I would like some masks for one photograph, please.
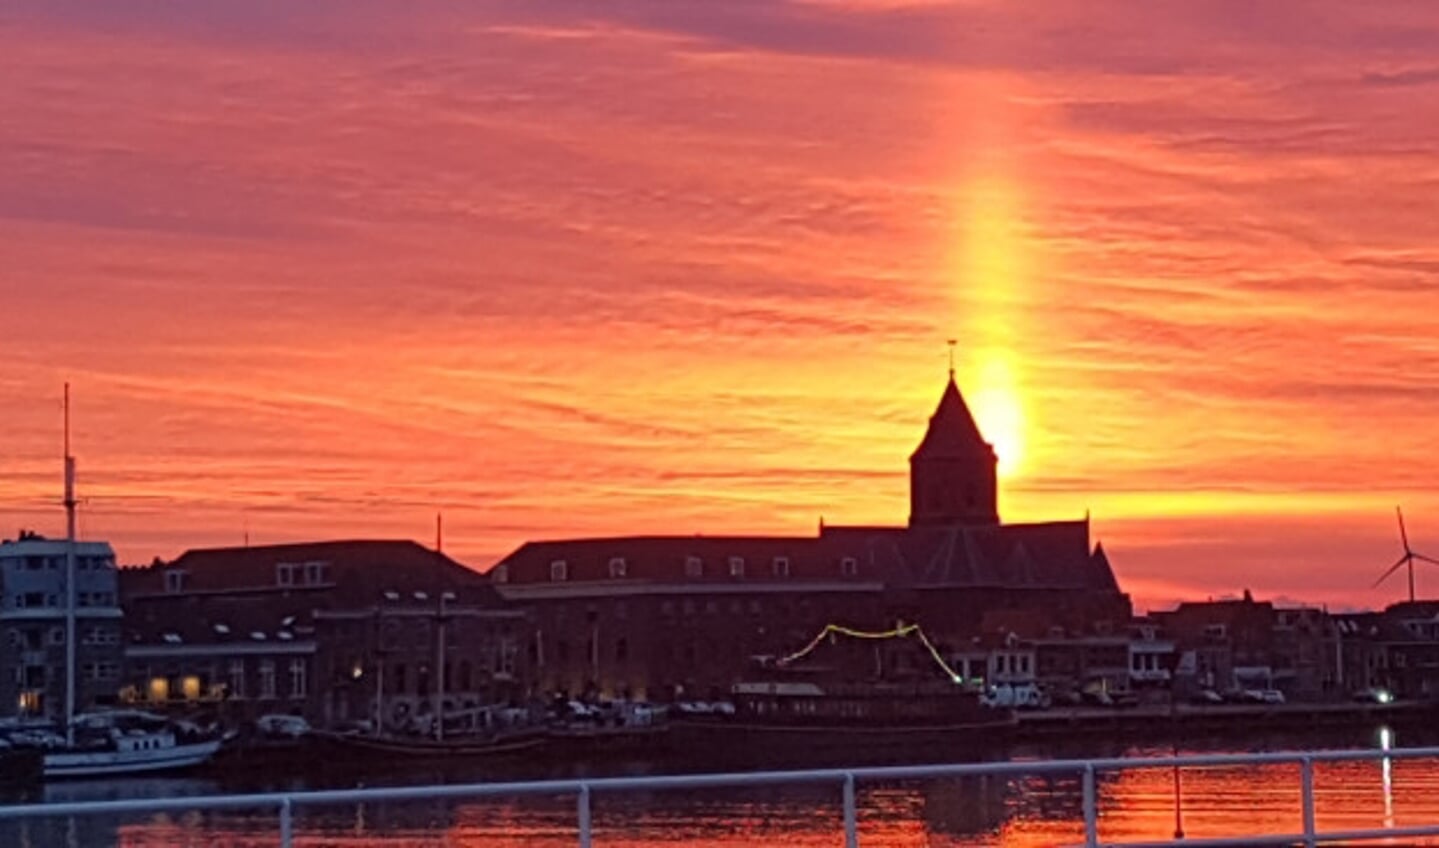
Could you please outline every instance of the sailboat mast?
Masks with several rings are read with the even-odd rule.
[[[68,744],[74,746],[73,720],[75,711],[76,617],[76,510],[75,485],[75,461],[70,452],[70,418],[69,383],[64,386],[64,505],[67,517],[66,540],[66,629],[65,642],[66,664],[65,709],[65,731]]]

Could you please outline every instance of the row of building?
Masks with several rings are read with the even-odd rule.
[[[1248,598],[1183,604],[1174,610],[1136,618],[1086,520],[1004,525],[997,516],[996,455],[981,435],[952,377],[911,461],[911,518],[904,526],[821,526],[814,536],[662,536],[597,538],[526,543],[483,573],[410,541],[354,541],[198,550],[144,567],[118,568],[108,544],[76,544],[75,677],[80,707],[124,703],[214,712],[235,719],[287,711],[326,725],[376,718],[391,725],[430,713],[565,693],[663,701],[719,699],[758,662],[791,654],[831,624],[878,633],[919,623],[962,685],[1033,682],[1053,690],[1276,688],[1297,699],[1339,698],[1372,686],[1419,698],[1439,692],[1439,604],[1410,603],[1363,615],[1331,615],[1317,608],[1280,608]],[[57,715],[64,697],[67,630],[66,542],[24,534],[0,545],[0,701],[23,715]],[[877,660],[892,668],[913,654],[898,640],[876,640]]]

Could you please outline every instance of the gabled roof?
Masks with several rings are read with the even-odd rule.
[[[993,448],[983,437],[954,379],[951,374],[935,413],[931,417],[925,436],[911,458],[965,458],[977,455],[993,456]]]
[[[172,562],[120,571],[121,594],[127,596],[166,593],[165,571],[184,571],[184,593],[224,593],[283,590],[299,593],[323,592],[331,597],[324,607],[375,604],[387,591],[400,593],[454,591],[462,603],[500,603],[497,594],[484,576],[448,557],[409,540],[345,540],[307,543],[189,550]],[[302,572],[290,587],[277,584],[277,567],[286,563],[301,566],[312,562],[324,565],[324,581],[317,585],[305,583]]]

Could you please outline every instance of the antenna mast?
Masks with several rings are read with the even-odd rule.
[[[443,542],[442,523],[442,513],[437,511],[436,516],[436,532],[435,549],[437,553],[442,553],[443,549],[442,540]]]
[[[66,657],[65,728],[67,745],[74,747],[73,719],[75,711],[76,611],[76,516],[75,477],[76,465],[70,451],[70,389],[68,381],[64,386],[64,504],[67,519],[66,530],[66,569],[65,573],[66,619],[65,653]]]
[[[955,379],[955,348],[957,343],[957,339],[948,339],[946,343],[948,347],[948,352],[949,366],[948,373],[951,380]]]

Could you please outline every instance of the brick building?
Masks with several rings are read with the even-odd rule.
[[[530,640],[525,614],[506,609],[487,579],[443,555],[407,541],[346,541],[189,551],[172,562],[121,570],[121,596],[127,612],[124,642],[126,697],[156,707],[210,709],[237,720],[275,712],[298,714],[322,724],[371,718],[377,706],[387,719],[432,711],[441,692],[437,669],[444,668],[446,709],[476,705],[514,696],[525,684],[524,656],[517,648]]]
[[[1180,665],[1178,684],[1185,689],[1207,688],[1222,691],[1238,689],[1277,689],[1293,700],[1320,700],[1343,695],[1336,663],[1339,633],[1332,619],[1320,609],[1309,607],[1277,608],[1270,602],[1254,601],[1247,591],[1242,599],[1181,603],[1175,610],[1155,613],[1151,617],[1163,626],[1185,659]]]
[[[1439,699],[1439,601],[1410,601],[1392,605],[1383,611],[1341,615],[1334,617],[1340,645],[1336,648],[1343,688],[1351,692],[1372,688],[1388,689],[1399,697],[1432,700]]]
[[[786,655],[831,623],[876,630],[892,628],[897,622],[919,622],[944,653],[990,674],[990,660],[974,641],[985,636],[982,617],[995,610],[1030,612],[1066,632],[1103,634],[1123,630],[1132,615],[1129,600],[1119,589],[1103,549],[1091,546],[1088,520],[1004,525],[997,516],[996,454],[984,440],[951,377],[921,443],[911,458],[910,522],[905,526],[822,526],[815,536],[659,536],[595,538],[525,543],[488,572],[505,598],[535,613],[536,634],[530,653],[541,690],[592,691],[658,699],[720,696],[757,657]],[[1122,675],[1128,659],[1116,662]]]

